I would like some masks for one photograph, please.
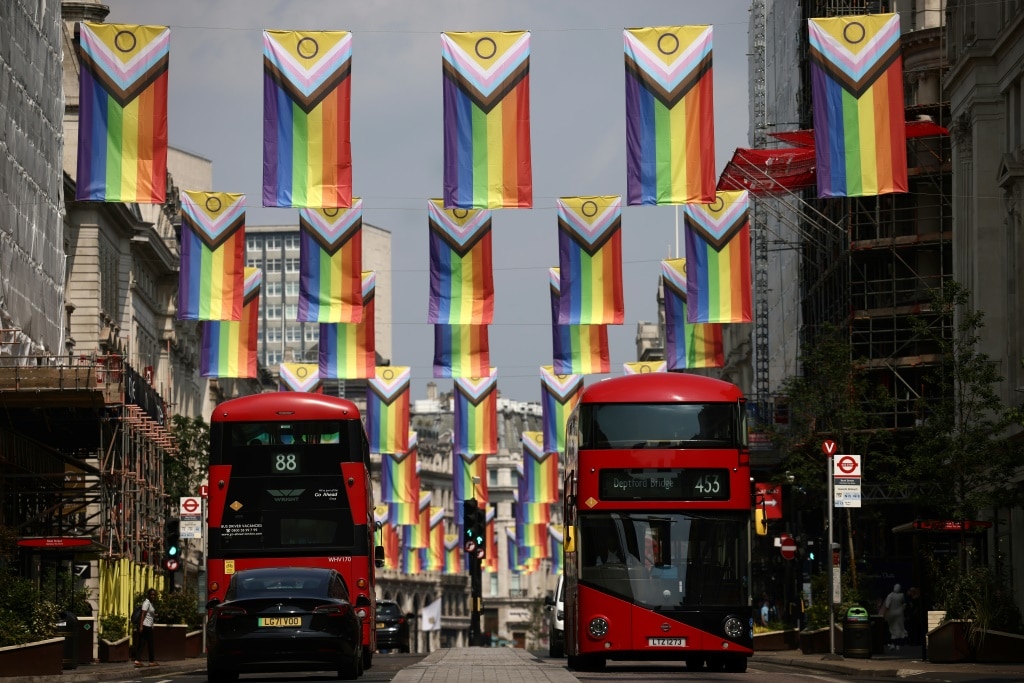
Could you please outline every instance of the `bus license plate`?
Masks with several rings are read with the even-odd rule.
[[[648,647],[686,647],[686,638],[674,638],[648,637]]]
[[[258,625],[261,627],[296,627],[301,626],[301,617],[296,616],[294,617],[262,617],[258,619]]]

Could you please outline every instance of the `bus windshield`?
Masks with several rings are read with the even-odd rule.
[[[748,514],[742,512],[631,512],[579,514],[580,581],[653,610],[676,610],[699,606],[741,604],[746,593],[747,541]]]
[[[737,448],[746,437],[737,403],[709,403],[705,404],[685,403],[660,404],[642,403],[606,403],[580,406],[579,449],[706,448]]]

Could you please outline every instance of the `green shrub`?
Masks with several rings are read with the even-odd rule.
[[[53,637],[60,614],[59,608],[52,602],[43,598],[35,583],[27,579],[5,572],[0,572],[0,646],[16,645],[43,640]]]
[[[116,614],[107,614],[100,619],[100,634],[103,639],[112,642],[117,641],[128,635],[127,627],[128,615]]]
[[[190,589],[183,590],[161,596],[157,610],[157,622],[165,624],[185,624],[192,629],[198,628],[202,623],[202,615],[198,610],[198,597],[195,591]]]
[[[930,571],[937,609],[946,611],[945,620],[970,620],[972,624],[968,632],[972,642],[978,642],[989,629],[1020,634],[1024,633],[1024,622],[1006,582],[988,567],[977,564],[977,559],[972,552],[966,569],[962,568],[959,558],[954,557],[942,562],[934,557],[930,557]]]

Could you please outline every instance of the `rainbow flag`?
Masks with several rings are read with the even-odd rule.
[[[558,316],[560,301],[560,267],[549,268],[549,282],[552,316],[553,350],[553,366],[558,374],[595,374],[606,373],[610,371],[608,332],[606,325],[558,325]]]
[[[752,284],[751,277],[749,208],[748,192],[744,191],[719,191],[714,202],[706,205],[690,204],[683,207],[688,265],[687,278],[688,321],[694,323],[727,323],[752,322]]]
[[[259,312],[259,295],[262,282],[262,271],[257,268],[246,267],[243,291],[243,308],[241,321],[201,321],[201,332],[200,375],[206,377],[257,378],[257,352]]]
[[[449,575],[460,574],[464,571],[461,554],[462,550],[461,536],[457,534],[444,534],[444,565],[441,573]]]
[[[411,369],[406,366],[376,366],[374,377],[368,380],[366,412],[366,425],[371,452],[384,453],[397,453],[409,451],[409,418]]]
[[[444,531],[445,507],[430,506],[430,510],[426,570],[442,572],[445,564],[445,548]]]
[[[548,528],[550,543],[551,574],[556,576],[563,571],[564,534],[562,525],[550,524]]]
[[[497,424],[497,369],[491,368],[488,376],[476,378],[454,378],[453,447],[455,453],[498,453]]]
[[[493,322],[494,292],[492,257],[491,210],[444,209],[441,200],[428,200],[428,213],[430,268],[430,294],[427,323],[456,325],[475,324],[489,324]]]
[[[168,74],[170,29],[166,27],[82,22],[78,47],[80,74],[77,168],[75,200],[159,204],[166,202],[168,127]]]
[[[558,225],[560,290],[558,324],[594,325],[603,324],[622,324],[624,319],[621,231],[621,197],[615,196],[595,197],[562,197],[558,199]]]
[[[902,62],[900,48],[900,18],[897,13],[809,19],[809,49],[818,193],[820,197],[865,196],[908,191]]]
[[[488,325],[452,325],[434,324],[435,337],[433,368],[433,378],[485,377],[490,374]]]
[[[318,365],[314,363],[281,363],[279,367],[279,390],[313,393],[322,393],[322,382],[318,370]]]
[[[419,498],[418,513],[416,523],[409,525],[403,525],[403,543],[409,547],[424,548],[429,548],[429,536],[430,510],[432,499],[432,492],[420,491]]]
[[[419,497],[421,483],[418,471],[418,449],[414,448],[404,453],[381,453],[381,475],[380,498],[384,502],[409,506],[407,510],[400,506],[395,509],[401,514],[394,516],[394,521],[399,524],[413,524],[417,518],[416,509]]]
[[[375,294],[376,276],[375,271],[363,271],[361,292],[362,310],[362,321],[357,323],[320,323],[318,358],[320,375],[325,378],[368,379],[374,376],[376,359],[375,346]]]
[[[667,370],[720,367],[724,367],[724,352],[721,323],[691,323],[687,321],[686,259],[669,259],[662,262],[662,276],[666,337],[665,351]]]
[[[361,277],[362,271],[362,200],[357,198],[350,209],[301,209],[299,213],[300,251],[300,271],[297,322],[357,323],[362,321]]]
[[[627,200],[628,206],[713,202],[716,184],[711,26],[663,26],[624,30],[626,111]]]
[[[544,440],[543,450],[547,452],[565,452],[565,428],[568,417],[578,401],[583,389],[583,376],[576,374],[564,375],[556,374],[552,366],[540,366],[541,382],[541,395],[542,421]]]
[[[263,148],[263,205],[269,207],[307,207],[326,208],[349,207],[352,203],[352,170],[350,122],[352,35],[345,31],[305,31],[265,30],[263,34],[264,93]]]
[[[379,532],[376,540],[385,550],[385,569],[398,569],[399,563],[399,554],[400,542],[397,527],[391,519],[391,506],[385,504],[374,506],[374,517]]]
[[[531,35],[527,32],[442,32],[444,148],[444,206],[450,208],[532,208],[532,167],[530,145],[529,50]]]
[[[425,570],[425,557],[424,548],[411,546],[407,545],[403,545],[400,550],[401,559],[400,568],[400,572],[407,575],[415,575],[422,574]],[[415,527],[405,527],[406,530]]]
[[[661,361],[624,362],[623,367],[623,374],[627,375],[634,374],[646,374],[658,372],[667,372],[667,362],[663,360]]]
[[[468,499],[475,499],[483,503],[489,499],[489,492],[487,480],[487,453],[453,453],[453,497],[455,501],[455,518],[460,525],[463,518],[463,502]],[[474,477],[479,478],[479,483],[474,484]]]
[[[498,564],[497,555],[496,512],[495,507],[489,507],[486,512],[486,526],[487,545],[486,556],[482,564],[482,570],[496,573]]]
[[[179,320],[240,320],[242,314],[244,283],[245,209],[245,195],[216,192],[182,191],[179,284],[177,302]]]
[[[556,502],[559,498],[559,482],[558,453],[544,450],[544,437],[543,432],[524,431],[521,436],[523,460],[523,476],[525,497],[520,500],[524,503],[549,503]]]

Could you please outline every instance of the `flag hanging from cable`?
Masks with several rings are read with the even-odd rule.
[[[346,31],[311,31],[265,30],[263,34],[264,94],[263,147],[263,205],[269,207],[303,207],[326,208],[350,207],[352,203],[352,171],[350,117],[352,34]]]
[[[179,320],[241,320],[245,277],[244,268],[245,225],[244,194],[192,191],[182,191],[181,196],[181,228],[179,282],[177,302],[178,306],[177,316]]]
[[[497,422],[497,370],[491,367],[489,375],[482,377],[454,379],[453,404],[453,429],[454,433],[453,448],[455,453],[498,453]]]
[[[314,363],[280,363],[279,368],[279,390],[284,391],[291,391],[311,393],[322,393],[322,382],[318,370],[318,365]]]
[[[721,323],[691,323],[687,320],[686,259],[669,259],[661,262],[666,337],[665,350],[666,361],[668,370],[720,367],[724,367],[724,352]]]
[[[428,200],[428,215],[430,270],[430,295],[427,322],[434,324],[489,324],[493,322],[494,291],[492,257],[491,214],[490,210],[444,209],[442,200]]]
[[[444,537],[444,546],[445,552],[443,574],[448,575],[462,574],[463,570],[461,537],[457,534],[446,534]]]
[[[262,271],[258,268],[246,267],[243,291],[243,308],[241,321],[201,321],[200,375],[206,377],[256,378],[258,369],[257,354],[259,311],[259,297],[262,280]]]
[[[382,453],[399,453],[409,450],[409,421],[411,368],[406,366],[377,366],[374,377],[367,382],[366,426],[371,452]]]
[[[363,271],[362,276],[362,321],[357,323],[321,323],[320,328],[318,358],[320,375],[324,378],[347,379],[368,379],[375,376],[376,353],[375,348],[375,298],[376,276],[375,271]]]
[[[712,54],[712,26],[668,26],[624,30],[625,70],[627,184],[627,205],[675,204],[713,201],[716,184]]]
[[[558,324],[581,324],[586,325],[609,324],[622,324],[624,319],[621,232],[621,198],[617,196],[563,197],[558,199],[558,222],[560,297]]]
[[[584,376],[576,374],[561,375],[554,372],[553,366],[540,366],[541,382],[541,401],[544,441],[543,450],[550,452],[565,452],[565,428],[568,417],[578,401],[583,389]]]
[[[429,511],[429,526],[426,571],[443,571],[445,554],[444,533],[445,507],[430,506]]]
[[[624,362],[623,367],[623,375],[638,374],[646,374],[667,371],[667,362],[663,360],[661,361]]]
[[[750,247],[749,194],[745,191],[718,191],[715,201],[709,204],[689,204],[683,207],[687,265],[687,287],[688,321],[692,323],[739,323],[752,321],[752,292]]]
[[[820,197],[867,196],[908,191],[905,114],[899,14],[872,14],[809,19],[809,53],[818,193]]]
[[[532,167],[530,145],[530,92],[529,83],[530,33],[522,31],[503,32],[442,32],[444,151],[443,169],[444,206],[448,208],[532,208]]]
[[[556,502],[559,498],[558,452],[544,450],[544,432],[524,431],[521,436],[523,460],[524,492],[527,496],[520,501],[524,503],[549,503]]]
[[[490,374],[490,362],[488,325],[452,325],[436,324],[434,328],[434,344],[433,378],[484,377]]]
[[[75,200],[94,201],[159,204],[166,202],[168,127],[167,123],[169,46],[170,32],[169,27],[81,22],[78,41],[79,75],[77,170]]]
[[[553,364],[556,374],[598,374],[610,372],[608,332],[606,325],[558,325],[560,301],[560,268],[549,268],[549,284],[552,314]]]
[[[299,213],[300,260],[298,309],[296,320],[300,322],[343,323],[359,323],[362,319],[361,277],[362,273],[362,200],[355,197],[351,208],[301,209]]]

